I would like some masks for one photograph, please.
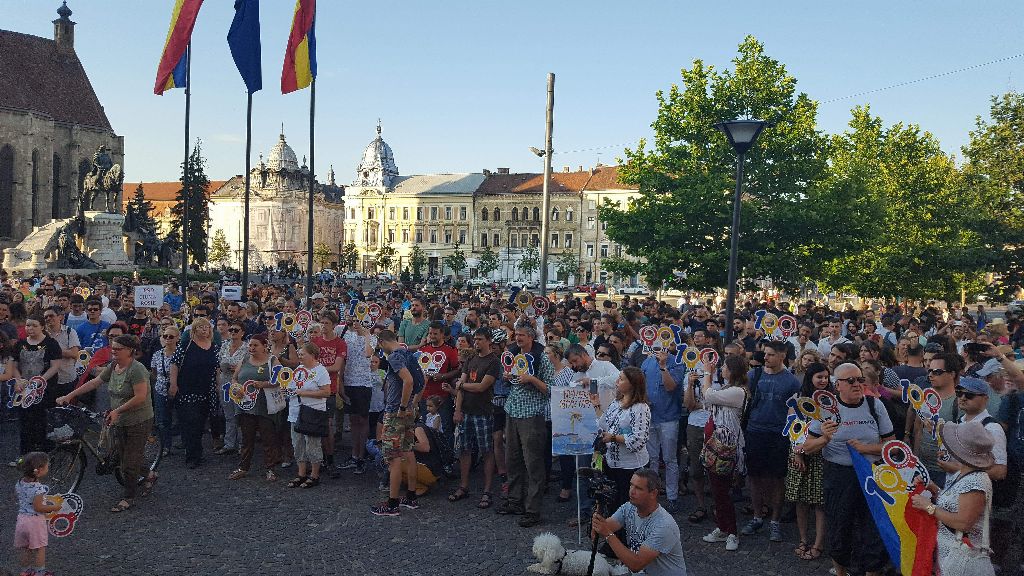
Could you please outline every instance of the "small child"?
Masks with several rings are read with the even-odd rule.
[[[426,399],[426,405],[427,413],[424,419],[426,426],[438,431],[443,431],[441,418],[439,413],[441,402],[441,397],[434,395],[436,396],[431,396]]]
[[[369,414],[369,431],[372,440],[381,438],[381,431],[378,430],[378,425],[382,423],[382,417],[385,404],[384,383],[386,372],[381,369],[381,358],[376,354],[372,354],[370,358],[371,380],[373,385],[372,390]]]
[[[48,455],[42,452],[31,452],[22,458],[19,466],[23,476],[14,486],[19,507],[15,533],[15,547],[19,549],[20,561],[23,568],[20,576],[52,576],[52,572],[45,570],[45,554],[48,543],[48,532],[46,514],[60,510],[61,505],[52,503],[46,500],[48,487],[38,482],[47,475],[49,462]]]

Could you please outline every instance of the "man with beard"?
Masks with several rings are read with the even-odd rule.
[[[439,353],[445,357],[437,373],[426,377],[423,398],[419,409],[422,414],[426,413],[425,399],[436,395],[442,399],[440,409],[443,433],[450,443],[453,439],[454,427],[452,418],[454,411],[454,400],[449,393],[451,386],[460,375],[458,353],[454,348],[447,343],[448,337],[446,326],[441,322],[434,322],[429,325],[425,343],[420,347],[419,352],[432,356]]]
[[[429,319],[425,316],[425,305],[422,299],[416,298],[411,301],[409,309],[412,317],[411,319],[403,319],[399,327],[398,334],[399,343],[405,343],[409,350],[418,350],[423,343],[429,327],[430,323]]]
[[[458,445],[460,449],[460,486],[448,499],[453,502],[463,499],[469,494],[469,476],[473,449],[483,458],[484,476],[484,489],[478,507],[483,509],[491,506],[491,490],[494,474],[494,451],[493,436],[494,422],[492,398],[494,383],[503,376],[498,354],[492,344],[492,330],[480,327],[474,335],[474,348],[476,355],[465,363],[456,390],[454,421],[458,428]]]

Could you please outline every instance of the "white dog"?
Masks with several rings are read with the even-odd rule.
[[[535,537],[531,553],[540,561],[528,567],[528,571],[541,574],[560,574],[568,576],[585,576],[589,567],[591,552],[587,550],[568,551],[563,547],[559,537],[551,533],[542,533]],[[612,572],[609,564],[604,555],[597,553],[595,560],[593,576],[610,576]]]

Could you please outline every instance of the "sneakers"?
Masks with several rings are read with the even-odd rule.
[[[764,524],[764,520],[762,518],[754,517],[741,529],[741,535],[749,536],[754,534],[763,528]]]
[[[783,541],[783,538],[781,529],[781,525],[779,522],[771,521],[769,524],[770,531],[769,532],[769,540],[773,542],[779,542]]]
[[[381,480],[378,484],[378,491],[387,493],[390,489],[389,485],[385,482]]]
[[[496,513],[500,515],[522,515],[524,512],[522,507],[514,504],[508,501],[505,501],[497,508]]]
[[[386,501],[376,506],[370,508],[371,514],[378,516],[400,516],[400,509],[398,505],[392,507],[388,505],[387,501]]]
[[[728,551],[735,551],[739,549],[739,544],[738,537],[733,534],[729,534],[726,540],[726,544],[725,549]]]
[[[541,519],[539,515],[523,515],[518,522],[519,526],[525,528],[529,528],[541,523]]]
[[[364,474],[366,472],[365,463],[363,460],[357,460],[354,471],[355,474],[360,475]]]
[[[349,469],[356,468],[359,463],[358,459],[351,457],[343,463],[337,465],[337,469],[341,470],[345,470]]]
[[[680,504],[679,504],[678,500],[668,500],[665,507],[666,511],[673,515],[679,512],[680,508]]]
[[[407,497],[403,497],[400,502],[400,506],[405,508],[414,510],[420,507],[416,499],[410,499]]]
[[[709,543],[715,543],[726,542],[730,536],[726,534],[716,527],[712,532],[702,537],[702,541]],[[735,538],[735,535],[730,537]]]

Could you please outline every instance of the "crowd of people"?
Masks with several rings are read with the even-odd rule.
[[[906,441],[930,473],[933,499],[917,495],[912,504],[939,519],[939,564],[963,535],[1007,569],[1018,570],[1021,563],[1024,450],[1024,377],[1017,359],[1024,336],[1024,321],[1012,313],[993,318],[981,307],[907,303],[857,307],[753,297],[740,302],[733,326],[726,326],[719,301],[688,296],[671,303],[651,298],[551,297],[544,306],[486,288],[427,294],[395,284],[371,289],[339,283],[320,284],[308,302],[299,286],[253,283],[242,301],[224,300],[214,284],[193,283],[184,294],[169,284],[160,308],[135,308],[131,277],[108,282],[53,274],[17,280],[0,271],[0,382],[15,379],[17,393],[36,375],[47,381],[44,399],[30,408],[16,408],[24,477],[19,483],[20,515],[44,514],[34,500],[44,464],[37,454],[47,452],[46,409],[80,401],[108,414],[127,471],[141,473],[141,454],[148,437],[160,438],[167,457],[181,451],[189,469],[205,465],[210,436],[214,455],[238,458],[227,482],[250,475],[259,443],[261,478],[273,483],[286,471],[285,486],[302,490],[320,487],[322,478],[375,471],[388,498],[370,509],[375,516],[395,516],[419,508],[422,495],[449,482],[442,508],[475,495],[472,505],[514,517],[526,528],[554,520],[543,498],[551,482],[561,503],[577,498],[593,533],[607,540],[604,550],[631,570],[653,575],[685,573],[676,517],[712,525],[702,541],[736,551],[745,537],[783,541],[781,522],[795,516],[799,541],[792,553],[804,560],[831,557],[836,575],[882,573],[890,562],[854,471],[848,446],[874,461],[889,438]],[[567,386],[588,387],[598,417],[596,450],[615,489],[608,510],[595,507],[577,473],[591,458],[552,455],[551,388]],[[809,421],[805,440],[795,445],[784,432],[796,411],[794,400],[828,390],[838,399],[838,419]],[[904,379],[935,392],[941,402],[938,441],[900,392]],[[126,512],[157,483],[154,476],[139,486],[127,486],[111,511]],[[645,326],[675,326],[676,341],[652,347],[640,336]],[[759,322],[765,314],[794,319],[784,338]],[[682,347],[716,351],[688,364],[675,354]],[[504,352],[531,358],[525,371],[502,365]],[[736,506],[746,495],[748,521],[739,523]],[[38,547],[39,538],[25,532],[23,549]],[[686,510],[681,497],[690,493],[695,506]]]

